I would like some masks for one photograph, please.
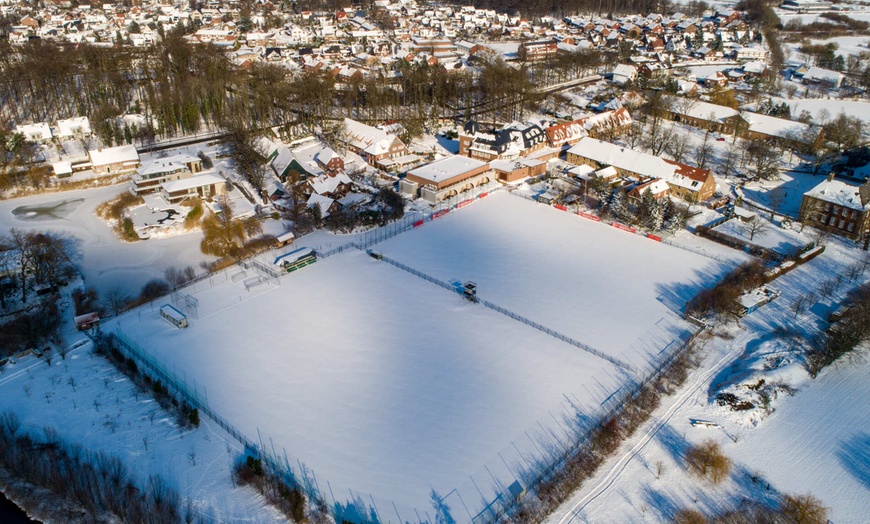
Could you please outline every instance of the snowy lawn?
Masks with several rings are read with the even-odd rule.
[[[778,104],[785,101],[790,107],[792,115],[798,115],[804,110],[808,111],[813,117],[817,121],[821,119],[822,113],[826,111],[828,120],[835,118],[842,112],[849,116],[860,118],[865,124],[870,123],[870,102],[864,101],[829,99],[785,99],[774,97],[772,99],[773,103]]]
[[[780,180],[774,181],[755,181],[747,183],[741,190],[745,199],[769,209],[776,206],[776,213],[788,215],[797,221],[804,194],[826,180],[826,176],[796,171],[788,171],[780,173]],[[771,201],[779,199],[778,203]],[[758,210],[749,209],[760,213]]]
[[[679,315],[686,302],[701,288],[714,282],[743,257],[738,252],[720,262],[660,243],[514,196],[499,193],[415,230],[377,245],[378,251],[418,270],[444,280],[476,281],[480,297],[587,344],[614,357],[641,367],[656,361],[661,351],[672,341],[691,328]]]
[[[432,489],[446,497],[460,523],[482,508],[481,499],[491,500],[493,478],[507,486],[517,477],[517,463],[533,458],[565,436],[569,424],[597,414],[603,401],[626,381],[626,372],[603,360],[353,249],[280,278],[281,286],[263,284],[246,291],[241,278],[234,283],[226,272],[188,289],[199,299],[198,317],[188,329],[178,330],[159,318],[156,305],[135,310],[104,326],[105,331],[119,328],[207,398],[209,406],[255,442],[261,437],[265,447],[283,459],[285,451],[296,472],[298,461],[312,469],[321,492],[331,503],[361,496],[366,503],[373,500],[382,519],[395,522],[394,501],[402,519],[415,521],[414,508],[425,518]]]
[[[784,229],[779,226],[778,222],[772,223],[759,216],[754,219],[766,222],[766,228],[751,235],[749,225],[734,217],[713,229],[715,231],[744,242],[749,242],[775,251],[784,255],[790,255],[796,253],[799,249],[812,241],[811,237],[794,229]]]

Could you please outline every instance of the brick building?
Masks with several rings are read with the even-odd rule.
[[[870,224],[868,217],[870,210],[870,179],[861,186],[854,186],[835,180],[832,173],[828,179],[804,194],[800,211],[800,219],[804,224],[852,239],[857,240],[867,235]]]

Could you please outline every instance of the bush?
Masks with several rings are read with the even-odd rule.
[[[125,191],[115,198],[100,205],[96,208],[96,214],[105,220],[109,220],[120,221],[126,209],[135,205],[144,203],[144,199]]]
[[[143,302],[147,302],[167,294],[171,290],[169,285],[164,279],[154,278],[156,279],[149,280],[143,287],[140,293],[140,300]]]
[[[737,299],[743,292],[760,286],[766,283],[765,268],[761,263],[754,261],[743,264],[728,274],[718,283],[714,287],[703,290],[690,300],[686,309],[687,316],[704,317],[711,315],[736,315],[738,311]]]
[[[674,524],[706,524],[708,521],[705,516],[696,510],[683,508],[677,512],[674,518]]]
[[[721,483],[729,475],[731,468],[731,460],[723,454],[718,443],[712,440],[708,440],[696,446],[691,447],[687,453],[686,458],[687,465],[690,471],[701,477],[706,479],[715,484]]]
[[[790,519],[795,524],[824,524],[828,522],[827,513],[827,508],[824,507],[819,499],[810,494],[802,495],[786,495],[783,499],[780,509],[783,515]]]
[[[203,205],[201,199],[195,199],[190,201],[191,209],[185,217],[184,221],[184,225],[187,230],[198,226],[203,214]]]
[[[119,228],[120,235],[123,240],[130,242],[134,242],[140,240],[139,236],[135,229],[132,219],[128,218],[124,218],[121,222]]]

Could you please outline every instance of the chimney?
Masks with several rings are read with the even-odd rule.
[[[833,171],[829,173],[827,180],[828,182],[832,182],[834,179],[835,174]]]

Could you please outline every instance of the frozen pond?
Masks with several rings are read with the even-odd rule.
[[[114,233],[109,226],[95,215],[95,209],[102,203],[108,201],[127,189],[127,183],[113,186],[61,193],[54,193],[4,201],[0,201],[0,234],[6,235],[11,227],[27,230],[49,230],[72,235],[79,239],[82,255],[79,267],[86,285],[95,287],[102,293],[116,286],[129,295],[135,295],[149,279],[162,276],[167,268],[193,266],[200,273],[199,262],[214,259],[200,253],[201,232],[197,231],[167,238],[156,238],[134,243],[123,242]]]
[[[19,220],[26,221],[48,221],[64,219],[72,213],[80,205],[85,201],[82,197],[75,199],[68,199],[40,204],[20,206],[12,210],[12,214]]]

